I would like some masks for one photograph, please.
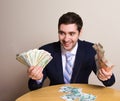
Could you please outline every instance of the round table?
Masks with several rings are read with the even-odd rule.
[[[96,85],[84,84],[59,84],[61,85],[50,86],[41,88],[37,90],[31,91],[27,93],[16,99],[16,101],[65,101],[60,97],[64,94],[61,92],[60,91],[59,93],[60,87],[65,86],[69,86],[77,88],[82,88],[82,92],[95,95],[96,96],[96,100],[94,101],[120,101],[120,90],[118,90],[111,88],[100,86]]]

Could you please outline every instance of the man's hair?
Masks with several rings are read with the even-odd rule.
[[[73,12],[68,12],[64,14],[59,18],[58,25],[58,29],[59,29],[61,24],[76,24],[77,26],[77,30],[80,32],[83,25],[83,22],[80,16],[77,14]]]

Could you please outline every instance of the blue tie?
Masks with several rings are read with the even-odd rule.
[[[65,54],[66,58],[66,62],[64,74],[64,79],[65,83],[70,83],[72,72],[73,65],[72,62],[72,57],[74,55],[68,52]]]

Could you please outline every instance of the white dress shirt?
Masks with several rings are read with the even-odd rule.
[[[65,71],[66,58],[65,56],[66,52],[71,52],[69,53],[73,54],[72,60],[72,64],[75,64],[74,63],[76,54],[78,46],[78,43],[76,43],[75,47],[70,51],[66,51],[61,45],[62,56],[62,60],[63,72]],[[73,65],[73,66],[74,66],[75,65]]]

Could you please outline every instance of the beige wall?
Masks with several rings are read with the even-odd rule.
[[[119,59],[120,53],[120,49],[119,45],[120,41],[119,36],[120,38],[120,15],[119,11],[120,9],[120,5],[119,7],[120,1],[118,0],[0,0],[0,70],[0,101],[14,101],[16,98],[29,91],[27,87],[27,67],[26,67],[17,61],[16,60],[16,54],[30,49],[37,48],[42,45],[51,42],[58,40],[57,37],[57,23],[58,19],[61,15],[62,14],[69,11],[73,11],[80,14],[84,21],[83,33],[80,38],[86,40],[94,42],[101,42],[105,48],[106,52],[105,52],[109,60],[111,60],[115,65],[114,71],[116,78],[116,84],[112,87],[116,89],[120,89],[120,68],[119,70],[120,64]],[[90,78],[90,83],[94,84],[98,84],[102,85],[93,74],[92,74]]]

